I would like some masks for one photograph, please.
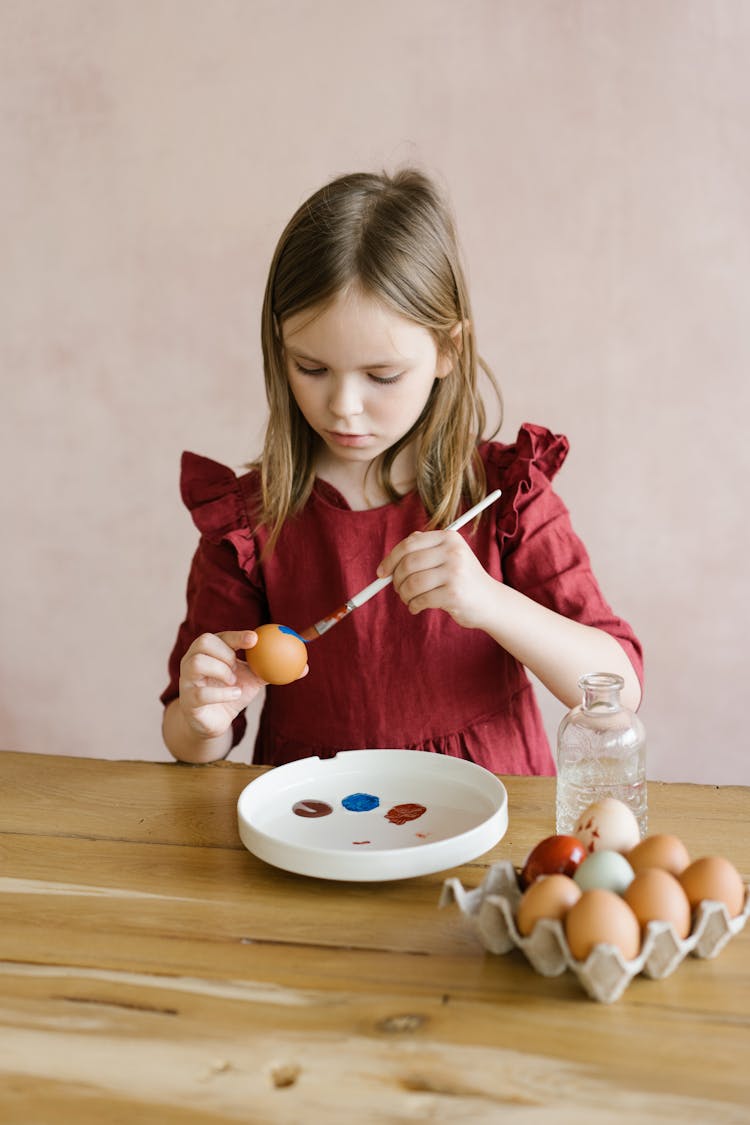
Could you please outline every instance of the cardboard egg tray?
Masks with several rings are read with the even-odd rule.
[[[446,879],[439,906],[455,902],[474,927],[485,948],[492,953],[505,954],[515,947],[520,949],[537,972],[544,976],[558,976],[568,969],[574,973],[589,997],[603,1003],[611,1003],[620,997],[634,976],[641,973],[650,978],[661,979],[671,974],[688,954],[704,959],[715,957],[729,940],[742,930],[750,913],[750,887],[746,887],[745,907],[739,916],[730,919],[724,903],[706,901],[700,904],[693,919],[693,929],[686,939],[680,940],[669,922],[652,922],[648,924],[638,958],[626,961],[617,947],[602,944],[595,947],[585,962],[575,961],[569,950],[562,922],[554,919],[541,919],[528,937],[521,936],[516,928],[515,916],[522,893],[519,887],[516,870],[510,861],[502,861],[491,867],[480,887],[467,891],[457,878]]]

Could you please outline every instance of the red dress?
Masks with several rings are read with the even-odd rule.
[[[276,766],[309,755],[331,756],[341,749],[415,748],[469,759],[497,773],[551,775],[555,768],[531,684],[522,665],[483,631],[460,628],[444,611],[428,610],[413,617],[390,586],[309,645],[309,675],[291,685],[267,688],[252,760]],[[178,696],[179,661],[199,633],[252,628],[269,620],[302,631],[372,581],[378,564],[396,543],[428,521],[416,491],[376,509],[352,511],[338,489],[318,479],[303,511],[287,521],[270,558],[258,561],[268,535],[250,521],[260,486],[257,471],[236,477],[232,470],[206,458],[185,452],[182,459],[181,494],[201,534],[187,585],[187,612],[169,661],[170,682],[160,698],[165,704]],[[482,443],[488,490],[502,488],[502,498],[483,515],[475,535],[470,524],[462,530],[486,571],[557,613],[609,632],[620,642],[641,677],[641,647],[633,631],[607,604],[592,573],[586,549],[572,529],[566,508],[549,484],[568,453],[568,441],[538,426],[524,425],[514,444]],[[242,738],[246,728],[244,713],[235,720],[233,746]]]

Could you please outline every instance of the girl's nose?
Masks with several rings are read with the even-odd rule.
[[[363,408],[361,392],[357,375],[351,376],[341,376],[335,379],[332,383],[329,401],[329,408],[332,414],[343,419],[362,413]]]

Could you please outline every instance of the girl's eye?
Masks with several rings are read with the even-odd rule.
[[[309,376],[317,376],[325,374],[326,368],[309,368],[305,367],[295,360],[295,366],[300,373]]]
[[[369,377],[378,384],[385,385],[396,383],[401,377],[402,373],[400,372],[392,376],[387,377],[383,376],[377,376],[372,373]]]
[[[306,367],[297,360],[294,360],[294,366],[299,373],[308,376],[315,377],[324,376],[327,372],[327,368],[323,367]],[[402,376],[403,372],[398,372],[391,376],[381,376],[369,373],[368,377],[374,382],[380,385],[386,385],[396,383]]]

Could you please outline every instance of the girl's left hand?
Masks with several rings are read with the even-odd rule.
[[[461,626],[467,628],[480,628],[483,624],[488,594],[494,581],[481,565],[466,541],[457,531],[437,530],[413,533],[396,545],[381,563],[377,570],[378,578],[392,574],[394,588],[412,613],[416,614],[426,609],[443,609]]]

